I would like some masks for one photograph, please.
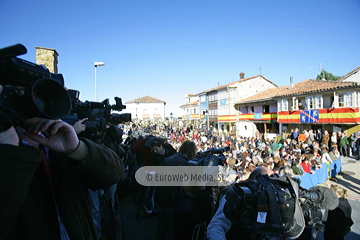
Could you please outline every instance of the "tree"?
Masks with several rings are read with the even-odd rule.
[[[322,73],[317,75],[317,78],[315,79],[319,80],[326,79],[324,80],[331,81],[335,81],[339,79],[340,78],[342,77],[338,76],[335,76],[332,74],[324,70],[322,70]]]

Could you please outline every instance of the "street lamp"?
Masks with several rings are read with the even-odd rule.
[[[172,112],[171,114],[170,112],[170,119],[172,123],[173,116]]]
[[[95,72],[95,101],[97,102],[98,99],[97,94],[97,67],[100,66],[106,65],[102,62],[94,62]]]

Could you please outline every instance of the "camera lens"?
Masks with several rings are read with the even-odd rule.
[[[65,89],[61,85],[55,81],[50,79],[41,79],[34,83],[32,87],[32,98],[33,102],[37,109],[40,114],[47,118],[54,119],[60,119],[66,117],[69,113],[71,109],[71,101],[69,96]]]

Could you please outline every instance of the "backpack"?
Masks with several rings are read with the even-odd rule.
[[[277,179],[273,179],[266,175],[259,175],[256,181],[252,180],[248,180],[234,185],[227,191],[226,196],[227,201],[224,207],[224,215],[232,222],[232,226],[227,235],[227,239],[251,239],[255,240],[272,239],[294,239],[300,236],[305,226],[305,222],[298,196],[298,184],[293,180],[286,176],[285,180]]]

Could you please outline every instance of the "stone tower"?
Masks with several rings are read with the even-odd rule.
[[[46,66],[49,70],[50,72],[54,73],[58,73],[58,66],[57,68],[58,61],[58,57],[59,55],[55,49],[46,48],[42,47],[35,47],[36,49],[36,64],[40,65],[42,64]]]

